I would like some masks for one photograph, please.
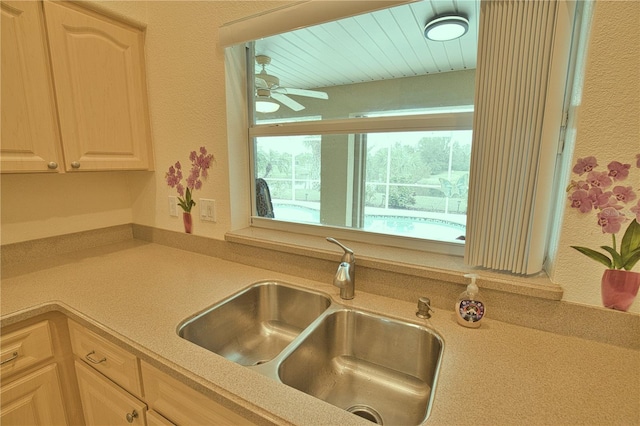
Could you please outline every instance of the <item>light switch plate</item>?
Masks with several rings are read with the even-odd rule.
[[[174,217],[178,217],[178,212],[177,197],[175,196],[169,196],[169,215]]]
[[[209,221],[214,222],[216,221],[216,217],[215,200],[209,199],[199,199],[200,213],[200,217],[201,221]]]

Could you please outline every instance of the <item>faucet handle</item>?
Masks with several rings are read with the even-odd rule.
[[[337,245],[343,249],[344,253],[342,260],[344,262],[353,262],[355,258],[353,250],[352,250],[341,243],[337,240],[331,237],[327,237],[326,240]]]

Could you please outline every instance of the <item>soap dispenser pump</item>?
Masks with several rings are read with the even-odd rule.
[[[466,291],[461,294],[456,304],[455,309],[456,319],[460,325],[471,328],[476,328],[480,327],[483,318],[486,312],[486,308],[480,296],[478,287],[476,284],[477,274],[467,274],[463,276],[472,280],[468,285]]]

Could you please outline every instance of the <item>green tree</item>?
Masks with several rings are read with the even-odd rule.
[[[403,209],[407,209],[416,204],[415,194],[411,187],[403,186],[392,186],[389,191],[389,207],[394,208]]]
[[[460,145],[457,141],[453,141],[448,137],[426,137],[419,140],[417,150],[425,166],[429,166],[433,174],[439,174],[448,171],[450,156],[451,155],[452,170],[461,171],[469,171],[470,165],[470,145]]]
[[[290,154],[270,149],[268,152],[262,149],[261,150],[258,144],[258,148],[256,158],[256,176],[267,179],[272,173],[277,171],[279,175],[290,176],[290,170],[291,158]]]
[[[421,139],[418,143],[418,150],[420,158],[424,166],[428,166],[430,170],[433,174],[438,174],[448,170],[449,158],[449,137],[427,137]]]
[[[420,154],[414,146],[404,144],[400,142],[396,142],[391,148],[383,148],[375,151],[369,150],[367,160],[367,182],[386,182],[387,174],[387,163],[390,157],[391,164],[390,169],[390,183],[416,183],[430,176],[430,168],[424,164]]]
[[[470,167],[471,145],[461,145],[456,142],[454,145],[453,155],[452,162],[452,166],[453,170],[460,171],[469,171]]]
[[[304,167],[308,174],[308,178],[318,180],[320,179],[321,167],[321,139],[317,136],[310,136],[305,139],[303,143],[309,152],[303,155],[301,161],[301,166]]]

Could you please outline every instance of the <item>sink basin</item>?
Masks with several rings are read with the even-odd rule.
[[[331,300],[327,294],[285,284],[270,281],[256,283],[213,306],[183,321],[178,328],[178,335],[187,340],[257,372],[378,424],[419,425],[428,418],[431,407],[444,345],[442,338],[429,327],[394,319],[348,307]]]
[[[189,319],[185,320],[178,328],[179,336],[241,365],[252,366],[265,363],[273,359],[330,306],[331,300],[328,295],[275,282],[262,282],[253,285]]]
[[[443,342],[440,337],[428,328],[355,310],[343,309],[327,314],[301,342],[287,354],[279,365],[278,376],[283,383],[379,424],[417,425],[425,421],[429,413],[443,349]]]

